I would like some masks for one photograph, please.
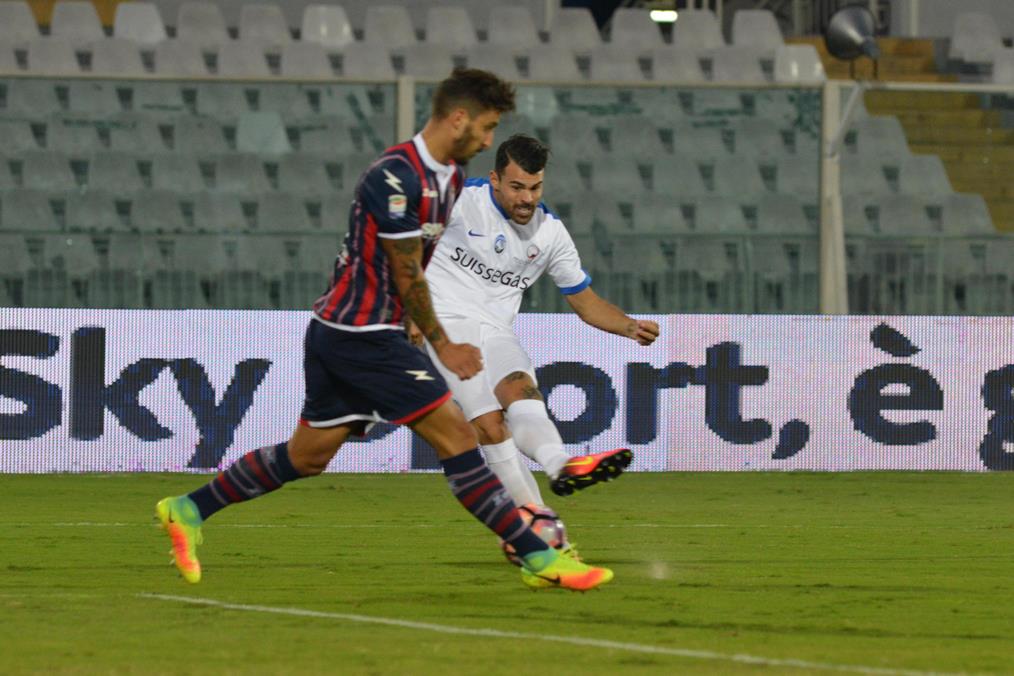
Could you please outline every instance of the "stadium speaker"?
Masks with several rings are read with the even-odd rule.
[[[853,5],[842,8],[831,16],[825,32],[825,43],[830,54],[839,59],[851,61],[861,56],[867,56],[875,61],[879,56],[879,49],[874,39],[875,21],[873,14],[866,7]]]

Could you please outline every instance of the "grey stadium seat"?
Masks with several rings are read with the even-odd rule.
[[[168,40],[155,45],[155,72],[160,75],[184,77],[207,76],[209,72],[199,44],[195,42],[183,40]]]
[[[20,156],[22,179],[22,185],[27,188],[56,192],[76,190],[77,183],[70,165],[69,159],[66,155],[53,151],[36,151],[26,153]]]
[[[81,71],[78,61],[71,44],[56,38],[40,38],[30,42],[27,47],[27,56],[28,72],[37,75],[48,75],[61,76],[78,75]]]
[[[198,231],[210,233],[219,232],[243,232],[249,229],[242,205],[240,195],[220,192],[197,194],[194,201],[194,224]]]
[[[177,233],[192,232],[192,228],[188,226],[184,216],[179,194],[176,189],[166,190],[155,189],[138,192],[131,195],[132,202],[130,222],[132,229],[144,233]]]
[[[54,4],[50,27],[50,35],[54,38],[65,42],[74,47],[80,47],[104,38],[102,26],[92,2],[84,0],[62,0]]]
[[[472,48],[466,52],[466,59],[468,67],[481,69],[496,73],[500,77],[510,81],[523,79],[517,64],[517,52],[506,46],[480,45]]]
[[[445,78],[453,68],[454,64],[451,49],[433,44],[426,43],[408,46],[402,50],[404,57],[404,74],[411,76],[418,79],[439,81]]]
[[[705,196],[708,192],[697,164],[692,159],[677,156],[671,157],[655,157],[652,167],[652,185],[655,194],[676,196],[692,202],[697,196]]]
[[[709,10],[680,10],[678,21],[673,26],[672,44],[676,48],[700,51],[715,49],[726,46],[717,18],[714,13]]]
[[[299,85],[284,83],[266,83],[246,90],[254,94],[255,107],[258,113],[274,113],[287,122],[316,115],[310,103],[307,90]]]
[[[712,79],[717,82],[761,83],[768,81],[760,65],[761,52],[752,47],[726,47],[712,51]]]
[[[645,77],[639,65],[637,57],[627,47],[619,48],[608,46],[592,51],[590,55],[590,76],[593,81],[644,82]]]
[[[0,42],[0,72],[8,73],[17,72],[20,68],[15,53],[14,48],[10,45],[6,43]]]
[[[677,196],[666,192],[640,196],[634,205],[633,227],[635,232],[646,234],[653,234],[663,237],[671,237],[688,231],[689,227],[683,213],[682,204]]]
[[[163,19],[156,5],[148,2],[131,2],[117,4],[114,22],[114,37],[121,39],[126,39],[142,45],[154,45],[167,39],[167,34]]]
[[[92,156],[88,163],[87,188],[91,190],[118,192],[122,194],[135,192],[145,189],[144,182],[139,172],[137,156],[131,154],[115,152],[100,152]]]
[[[902,157],[910,154],[905,133],[897,117],[891,116],[870,116],[856,120],[852,128],[856,135],[855,142],[857,154],[862,155],[887,157]]]
[[[227,192],[248,195],[258,195],[271,189],[263,166],[259,156],[240,153],[231,153],[222,156],[215,162],[215,180],[214,189],[218,192]]]
[[[357,78],[373,80],[383,80],[392,79],[396,76],[387,46],[383,44],[365,44],[355,43],[347,46],[341,51],[342,61],[342,76],[350,78]]]
[[[528,50],[528,79],[549,81],[558,80],[581,80],[582,77],[573,53],[567,49],[554,46],[539,46]]]
[[[200,192],[206,189],[200,166],[194,156],[186,154],[157,154],[152,158],[151,173],[152,188],[170,191],[174,190],[183,194]]]
[[[105,233],[114,232],[125,228],[117,214],[116,206],[113,193],[100,190],[90,190],[84,193],[68,195],[66,207],[66,229],[71,232],[84,232]]]
[[[91,43],[92,60],[91,65],[91,73],[95,75],[107,75],[138,76],[146,73],[138,47],[134,42],[124,39],[108,38]]]
[[[271,73],[263,47],[259,42],[237,41],[222,44],[218,51],[218,62],[217,75],[224,77],[253,78],[264,78],[269,77]]]
[[[815,235],[816,231],[811,226],[806,216],[803,202],[794,195],[769,195],[760,195],[756,202],[757,212],[757,224],[758,230],[767,233],[794,234],[806,234]]]
[[[689,161],[698,161],[727,156],[729,152],[722,138],[721,132],[718,128],[710,127],[678,126],[673,128],[673,138],[674,154]]]
[[[955,17],[954,27],[950,42],[949,55],[951,59],[969,62],[990,62],[995,54],[1000,53],[1004,48],[1003,39],[1000,26],[994,18],[987,13],[975,12],[962,12]]]
[[[556,10],[550,32],[550,43],[554,46],[568,49],[575,53],[586,53],[602,45],[602,40],[590,10],[586,7],[562,7]]]
[[[929,236],[937,233],[927,213],[925,200],[921,197],[906,195],[882,195],[869,202],[876,206],[878,214],[878,226],[880,234],[916,235]]]
[[[340,157],[355,152],[356,148],[348,125],[340,120],[325,120],[318,124],[299,128],[299,147],[302,152],[308,154]]]
[[[327,48],[342,48],[354,42],[355,39],[352,26],[344,8],[337,5],[310,5],[305,8],[302,21],[301,39],[306,42],[318,43]]]
[[[814,197],[818,194],[819,188],[818,157],[804,159],[799,158],[785,157],[779,160],[776,169],[776,180],[777,192],[784,194],[792,194],[805,198]]]
[[[196,117],[185,117],[177,120],[174,129],[174,150],[178,152],[209,153],[220,153],[229,150],[222,128],[216,120]]]
[[[431,45],[463,51],[478,44],[476,32],[466,8],[459,6],[438,6],[428,8],[426,15],[426,42]]]
[[[694,200],[694,226],[698,232],[721,232],[736,233],[745,232],[749,229],[740,204],[727,196],[701,197]]]
[[[238,83],[226,82],[199,82],[196,86],[196,112],[200,115],[206,115],[220,121],[233,121],[250,108],[246,92],[246,86]]]
[[[982,194],[973,194],[953,193],[945,195],[939,200],[941,208],[941,229],[946,234],[975,235],[992,235],[997,232]]]
[[[0,42],[17,47],[23,47],[39,37],[39,30],[33,14],[27,2],[0,2]]]
[[[39,147],[33,135],[31,126],[28,122],[14,119],[0,119],[0,145],[5,156],[14,153],[38,150]]]
[[[650,14],[646,9],[627,7],[620,7],[615,10],[610,21],[610,44],[639,52],[644,52],[663,46],[664,42],[657,23],[650,18]]]
[[[701,66],[698,53],[694,50],[671,47],[653,49],[651,53],[652,63],[652,80],[656,82],[703,82],[707,79]]]
[[[488,39],[488,43],[507,46],[518,49],[525,49],[536,46],[541,43],[531,14],[527,7],[496,4],[491,7],[489,17],[490,29]]]
[[[105,149],[102,141],[98,134],[97,123],[75,118],[54,117],[47,120],[46,129],[46,148],[77,156],[85,155]]]
[[[15,230],[27,233],[46,232],[56,231],[61,228],[54,212],[50,193],[41,191],[26,189],[19,189],[0,194],[0,204],[2,204],[2,216],[0,220],[7,231]]]
[[[635,157],[650,158],[658,154],[661,141],[658,128],[653,118],[647,116],[633,115],[620,115],[612,118],[612,122],[609,126],[609,142],[610,152],[614,154],[629,154]]]
[[[84,115],[105,118],[116,115],[123,111],[116,83],[86,80],[70,81],[67,85],[68,103],[70,111]]]
[[[591,180],[591,189],[600,191],[604,194],[612,194],[622,199],[629,200],[629,196],[635,196],[648,192],[636,163],[631,157],[618,157],[614,156],[594,163],[592,167]]]
[[[766,192],[761,176],[759,167],[750,157],[740,156],[719,157],[714,161],[713,172],[714,191],[721,195],[736,196],[750,201],[756,196],[762,195]]]
[[[763,118],[750,117],[739,120],[734,127],[735,137],[735,154],[771,161],[775,161],[784,157],[788,154],[781,131],[774,122]]]
[[[310,220],[304,203],[296,196],[284,192],[263,194],[257,202],[256,231],[262,233],[305,233],[311,230]]]
[[[322,45],[312,42],[292,42],[282,48],[280,60],[280,74],[284,77],[334,78],[334,72],[326,50]]]
[[[782,83],[798,83],[813,84],[820,83],[826,80],[826,76],[822,61],[813,45],[797,44],[779,46],[775,51],[774,64],[774,81]]]
[[[600,155],[603,151],[596,132],[592,125],[592,120],[589,116],[575,113],[563,113],[552,119],[550,127],[550,144],[557,156],[579,157],[584,158]]]
[[[876,157],[856,156],[842,156],[841,165],[841,188],[843,194],[888,194],[890,190],[881,162]]]
[[[246,42],[250,41],[278,47],[290,43],[292,39],[286,20],[280,7],[276,4],[264,3],[244,3],[241,8],[239,24],[239,40]]]
[[[176,23],[176,33],[177,39],[198,44],[203,48],[215,48],[230,41],[227,30],[225,21],[218,5],[212,2],[187,1],[180,6]]]
[[[0,191],[5,191],[16,187],[16,184],[10,170],[9,164],[5,161],[0,161]],[[2,228],[2,222],[0,222],[0,228]]]
[[[111,150],[133,153],[151,153],[164,152],[167,148],[163,137],[158,125],[155,120],[143,115],[121,115],[110,121],[110,146]]]
[[[190,113],[184,101],[180,82],[173,82],[140,81],[134,84],[132,105],[134,111],[146,118],[158,120],[186,115]]]
[[[762,9],[739,9],[734,13],[732,27],[732,42],[735,46],[752,47],[773,53],[776,49],[784,44],[783,36],[774,15],[770,10]]]
[[[390,49],[396,51],[417,43],[415,32],[406,7],[399,5],[386,5],[374,6],[367,6],[364,24],[363,41],[367,43],[381,44]]]
[[[899,192],[912,195],[943,196],[954,192],[940,157],[935,155],[915,155],[902,158],[899,169]]]

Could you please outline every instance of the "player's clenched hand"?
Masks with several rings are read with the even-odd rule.
[[[415,323],[408,318],[406,318],[405,323],[406,333],[409,340],[412,344],[418,347],[422,347],[424,344],[424,338],[422,332]]]
[[[466,343],[456,343],[446,342],[437,354],[444,366],[462,380],[466,380],[474,376],[482,370],[483,364],[480,350],[474,346]]]
[[[641,345],[646,346],[651,345],[659,335],[659,327],[656,322],[649,320],[636,320],[630,337]]]

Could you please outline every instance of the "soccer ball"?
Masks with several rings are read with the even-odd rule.
[[[567,548],[569,544],[567,538],[565,525],[557,514],[548,507],[529,503],[518,507],[519,514],[524,522],[542,539],[553,548],[560,550]],[[521,566],[522,562],[512,546],[500,539],[500,546],[507,560],[514,565]]]

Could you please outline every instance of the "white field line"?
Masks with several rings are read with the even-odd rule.
[[[596,524],[568,523],[568,528],[674,529],[809,529],[813,530],[828,529],[868,529],[868,526],[828,524],[737,524],[709,523],[648,523]],[[448,524],[416,523],[394,524],[375,524],[369,523],[347,524],[278,524],[256,523],[216,523],[213,528],[266,529],[384,529],[426,529],[439,527],[445,528]],[[0,524],[10,527],[92,527],[96,528],[147,527],[155,524],[150,521],[118,522],[55,522],[41,523],[0,521]],[[951,526],[919,525],[920,530],[978,530],[973,526]],[[879,525],[878,530],[892,529],[913,530],[911,525],[887,526]],[[461,519],[460,523],[472,523],[467,519]],[[989,527],[977,528],[983,530]]]
[[[150,593],[140,593],[139,597],[164,601],[215,607],[228,610],[259,613],[339,620],[359,623],[381,625],[446,634],[510,639],[526,641],[539,641],[637,653],[662,655],[723,662],[730,662],[771,667],[787,667],[805,669],[894,676],[924,676],[943,673],[807,661],[799,659],[770,658],[740,653],[723,653],[708,651],[675,648],[580,637],[507,631],[488,628],[473,628],[374,616],[309,610],[305,609],[228,603],[211,599]]]

